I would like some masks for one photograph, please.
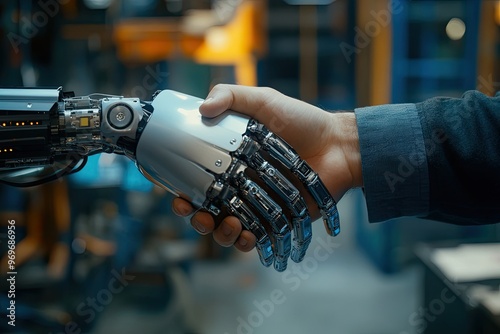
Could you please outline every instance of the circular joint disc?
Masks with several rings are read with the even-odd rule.
[[[124,129],[132,123],[133,117],[133,113],[129,106],[122,104],[114,104],[110,109],[108,113],[108,121],[110,125],[114,128],[119,129]]]

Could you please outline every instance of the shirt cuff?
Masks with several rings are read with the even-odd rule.
[[[429,181],[427,159],[423,134],[415,104],[395,104],[361,108],[355,109],[359,138],[364,188],[370,222],[379,222],[403,216],[413,216],[426,213],[429,209]]]

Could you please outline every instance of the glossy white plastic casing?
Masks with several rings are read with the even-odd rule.
[[[203,204],[208,189],[217,176],[225,172],[231,164],[232,158],[230,152],[236,151],[240,146],[249,121],[249,117],[233,112],[226,112],[215,118],[210,119],[200,116],[199,107],[203,101],[199,98],[168,90],[164,90],[156,96],[152,103],[154,111],[139,140],[136,152],[137,164],[142,173],[150,180],[175,194],[184,198],[199,206]]]

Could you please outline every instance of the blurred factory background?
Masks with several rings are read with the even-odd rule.
[[[199,237],[185,220],[172,215],[170,208],[171,196],[147,182],[136,170],[133,164],[120,156],[102,155],[93,157],[80,173],[34,189],[0,188],[0,243],[2,290],[6,291],[7,220],[15,220],[17,241],[16,328],[7,324],[8,299],[3,292],[0,296],[0,333],[198,333],[202,334],[267,333],[411,334],[416,333],[500,333],[499,314],[468,292],[469,285],[453,285],[431,258],[436,247],[478,243],[493,246],[500,241],[500,225],[465,227],[407,218],[378,224],[368,224],[362,191],[352,190],[338,203],[344,230],[338,238],[328,239],[319,223],[315,224],[313,242],[306,260],[282,273],[261,267],[255,252],[244,254],[216,245],[210,237]],[[5,0],[0,1],[1,26],[0,87],[63,87],[81,96],[96,92],[138,97],[147,100],[157,89],[171,89],[202,97],[218,82],[269,86],[330,111],[388,103],[417,102],[436,95],[459,96],[466,90],[477,89],[491,96],[500,88],[500,1],[338,0]],[[474,287],[499,287],[500,275],[478,280]]]

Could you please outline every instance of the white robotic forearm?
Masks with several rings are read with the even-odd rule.
[[[125,154],[134,161],[139,169],[149,180],[217,216],[224,207],[239,219],[244,227],[257,237],[257,248],[261,262],[266,266],[273,264],[277,271],[286,270],[288,257],[297,263],[303,259],[311,239],[311,221],[306,204],[299,191],[272,163],[277,163],[290,170],[309,192],[318,204],[328,233],[335,236],[341,231],[335,202],[318,176],[285,141],[254,120],[240,114],[229,111],[213,119],[203,118],[198,111],[202,99],[169,90],[157,92],[150,103],[134,98],[98,95],[75,97],[58,89],[0,89],[0,181],[17,186],[27,186],[45,182],[81,169],[88,155],[101,152]],[[255,170],[260,179],[285,203],[292,219],[289,223],[281,207],[256,183],[244,171],[249,168]],[[263,151],[267,152],[273,162],[264,159]],[[260,221],[265,220],[269,225],[269,232]]]

